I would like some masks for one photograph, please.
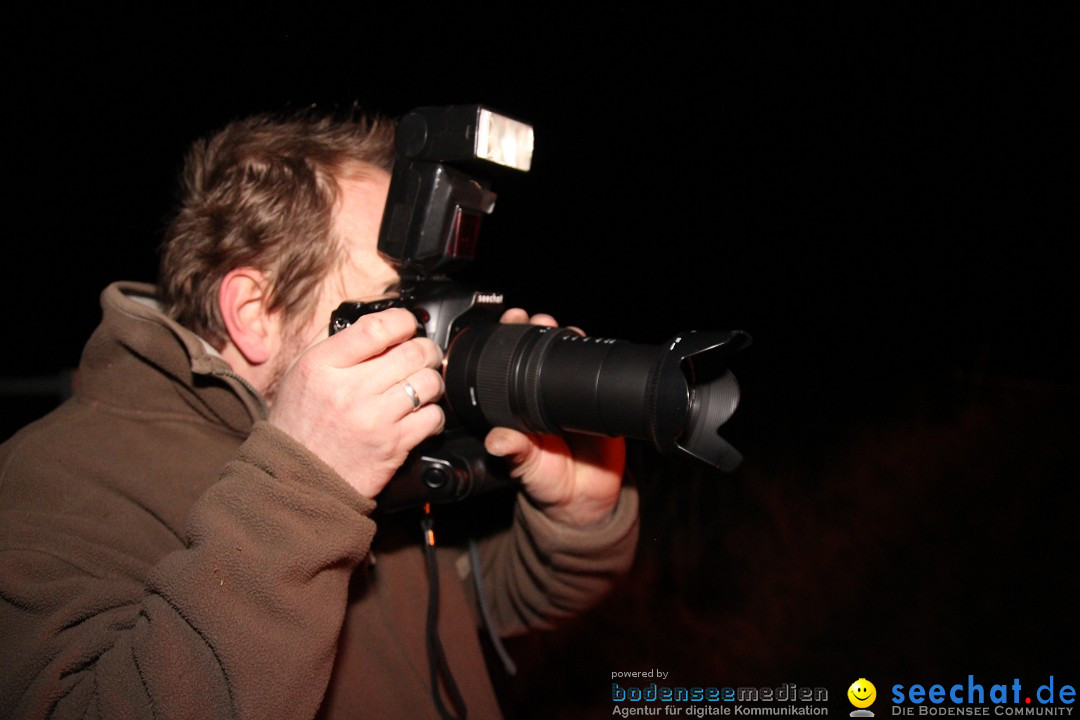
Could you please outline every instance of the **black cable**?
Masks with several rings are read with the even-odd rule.
[[[473,579],[482,620],[490,641],[498,655],[508,675],[515,676],[517,672],[516,665],[502,642],[491,614],[484,591],[478,547],[475,540],[469,540],[469,555],[472,568]]]
[[[466,706],[449,668],[438,632],[439,585],[432,517],[429,503],[424,506],[424,516],[421,522],[424,552],[426,557],[429,577],[429,598],[426,627],[430,674],[433,698],[440,715],[445,720],[466,720]],[[444,684],[451,701],[460,715],[456,717],[448,710],[443,702],[440,691],[440,684]]]

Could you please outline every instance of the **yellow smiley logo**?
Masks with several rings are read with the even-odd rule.
[[[876,697],[876,689],[874,685],[864,678],[861,678],[850,685],[847,694],[849,700],[855,708],[866,708],[873,704]]]

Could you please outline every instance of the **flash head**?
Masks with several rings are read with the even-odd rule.
[[[484,161],[526,172],[530,170],[534,143],[534,134],[532,126],[483,105],[453,105],[455,106],[423,107],[412,110],[398,121],[395,140],[399,157],[411,160],[470,164],[474,161]]]
[[[522,171],[530,170],[534,137],[532,126],[481,105],[457,105],[415,108],[399,120],[395,135],[396,158],[379,237],[378,250],[385,259],[396,267],[406,282],[445,272],[474,259],[481,217],[493,211],[496,197],[484,175],[484,171],[504,167]]]

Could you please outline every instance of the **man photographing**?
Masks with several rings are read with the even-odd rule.
[[[3,717],[379,717],[500,716],[478,636],[480,598],[473,589],[476,572],[496,631],[506,636],[548,626],[593,604],[630,565],[636,544],[637,502],[633,489],[622,487],[623,443],[611,438],[525,434],[497,427],[485,439],[487,451],[509,460],[523,488],[506,529],[476,538],[479,563],[470,563],[463,547],[438,550],[439,645],[446,669],[433,684],[425,625],[430,580],[414,527],[375,513],[379,494],[415,446],[444,428],[440,348],[416,333],[416,318],[403,308],[374,313],[328,338],[327,319],[340,301],[380,295],[398,283],[397,272],[375,250],[393,159],[393,126],[387,120],[305,114],[240,119],[192,147],[185,164],[177,213],[165,232],[159,286],[117,282],[102,293],[103,320],[85,346],[73,399],[0,446],[0,630],[4,638]],[[510,310],[504,322],[528,322],[525,311]],[[532,323],[554,325],[550,316],[536,316]]]

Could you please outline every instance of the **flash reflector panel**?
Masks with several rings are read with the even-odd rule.
[[[481,108],[479,114],[476,141],[476,155],[480,158],[522,171],[529,171],[534,145],[534,132],[530,125],[495,113],[485,108]]]

